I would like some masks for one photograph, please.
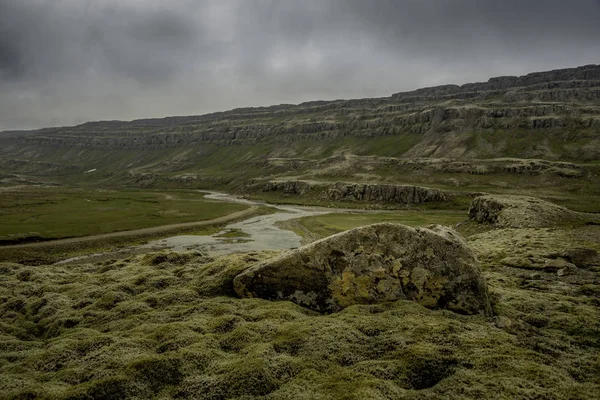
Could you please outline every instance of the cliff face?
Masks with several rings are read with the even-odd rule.
[[[278,192],[285,195],[302,196],[307,195],[333,201],[349,201],[406,205],[448,201],[454,196],[454,192],[423,187],[407,185],[375,184],[366,184],[338,182],[334,183],[297,181],[271,181],[264,184],[263,192]]]
[[[582,67],[531,73],[523,76],[507,76],[491,78],[487,82],[469,83],[461,86],[455,85],[448,85],[419,89],[414,91],[397,93],[391,96],[395,99],[410,102],[418,99],[447,98],[473,98],[489,92],[495,95],[505,93],[509,91],[521,92],[526,91],[533,92],[559,89],[572,95],[580,88],[598,88],[597,81],[600,81],[600,65],[587,65]],[[598,90],[592,90],[592,96],[583,96],[592,99],[598,99]]]
[[[334,200],[346,200],[376,202],[384,202],[406,204],[422,204],[427,202],[440,201],[446,201],[451,197],[450,193],[435,189],[415,186],[406,186],[374,184],[352,184],[336,183],[328,192],[328,197]]]
[[[88,168],[89,164],[107,163],[129,172],[159,173],[202,169],[208,156],[223,150],[234,158],[251,158],[253,162],[273,157],[285,158],[302,156],[307,153],[316,158],[332,155],[322,148],[343,148],[349,153],[406,157],[490,158],[508,156],[526,158],[581,160],[600,160],[600,65],[589,65],[583,67],[528,74],[524,76],[491,78],[488,82],[441,86],[394,94],[386,98],[310,102],[297,105],[284,104],[270,107],[246,108],[198,116],[138,120],[127,122],[115,121],[93,122],[73,127],[51,128],[27,132],[0,132],[0,157],[5,160],[17,160],[12,167],[0,167],[5,172],[23,172],[17,164],[22,160],[69,165],[58,169]],[[255,151],[239,156],[238,150],[249,146],[261,146],[260,155]],[[365,141],[374,138],[385,141],[389,146],[364,146]]]

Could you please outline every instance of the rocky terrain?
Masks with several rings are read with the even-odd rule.
[[[292,195],[297,198],[307,195],[319,197],[330,200],[337,201],[369,202],[379,204],[390,203],[400,205],[422,204],[429,202],[443,202],[448,200],[457,193],[449,191],[440,190],[423,187],[383,184],[363,184],[339,182],[330,183],[299,181],[269,181],[263,188],[263,192],[275,192],[285,195]]]

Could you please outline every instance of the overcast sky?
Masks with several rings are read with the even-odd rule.
[[[0,130],[24,129],[73,124],[93,120],[137,118],[200,114],[240,107],[304,102],[309,100],[390,96],[394,92],[447,83],[461,84],[500,75],[521,75],[529,72],[600,63],[600,0],[231,0],[0,0]]]

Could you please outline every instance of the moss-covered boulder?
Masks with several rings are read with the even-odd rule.
[[[566,208],[547,201],[532,197],[511,195],[483,195],[475,198],[470,205],[469,214],[470,219],[480,223],[491,224],[498,227],[509,228],[535,228],[550,227],[560,225],[579,225],[589,223],[600,223],[600,217],[597,215],[573,211]]]
[[[398,224],[383,223],[361,227],[326,238],[280,256],[260,263],[237,276],[234,280],[234,289],[240,297],[257,297],[272,300],[290,300],[298,304],[320,312],[335,312],[354,304],[366,304],[406,299],[415,301],[429,308],[444,308],[465,314],[491,314],[486,284],[480,273],[478,261],[464,240],[457,232],[445,227],[413,228]]]

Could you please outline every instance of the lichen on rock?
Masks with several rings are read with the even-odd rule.
[[[311,309],[322,312],[335,312],[354,304],[367,304],[405,299],[415,301],[428,308],[444,308],[464,314],[491,314],[486,283],[480,273],[478,261],[462,237],[450,228],[435,226],[428,228],[413,228],[399,224],[381,223],[358,228],[332,236],[258,264],[234,278],[234,289],[240,297],[257,297],[273,300],[289,300]]]

